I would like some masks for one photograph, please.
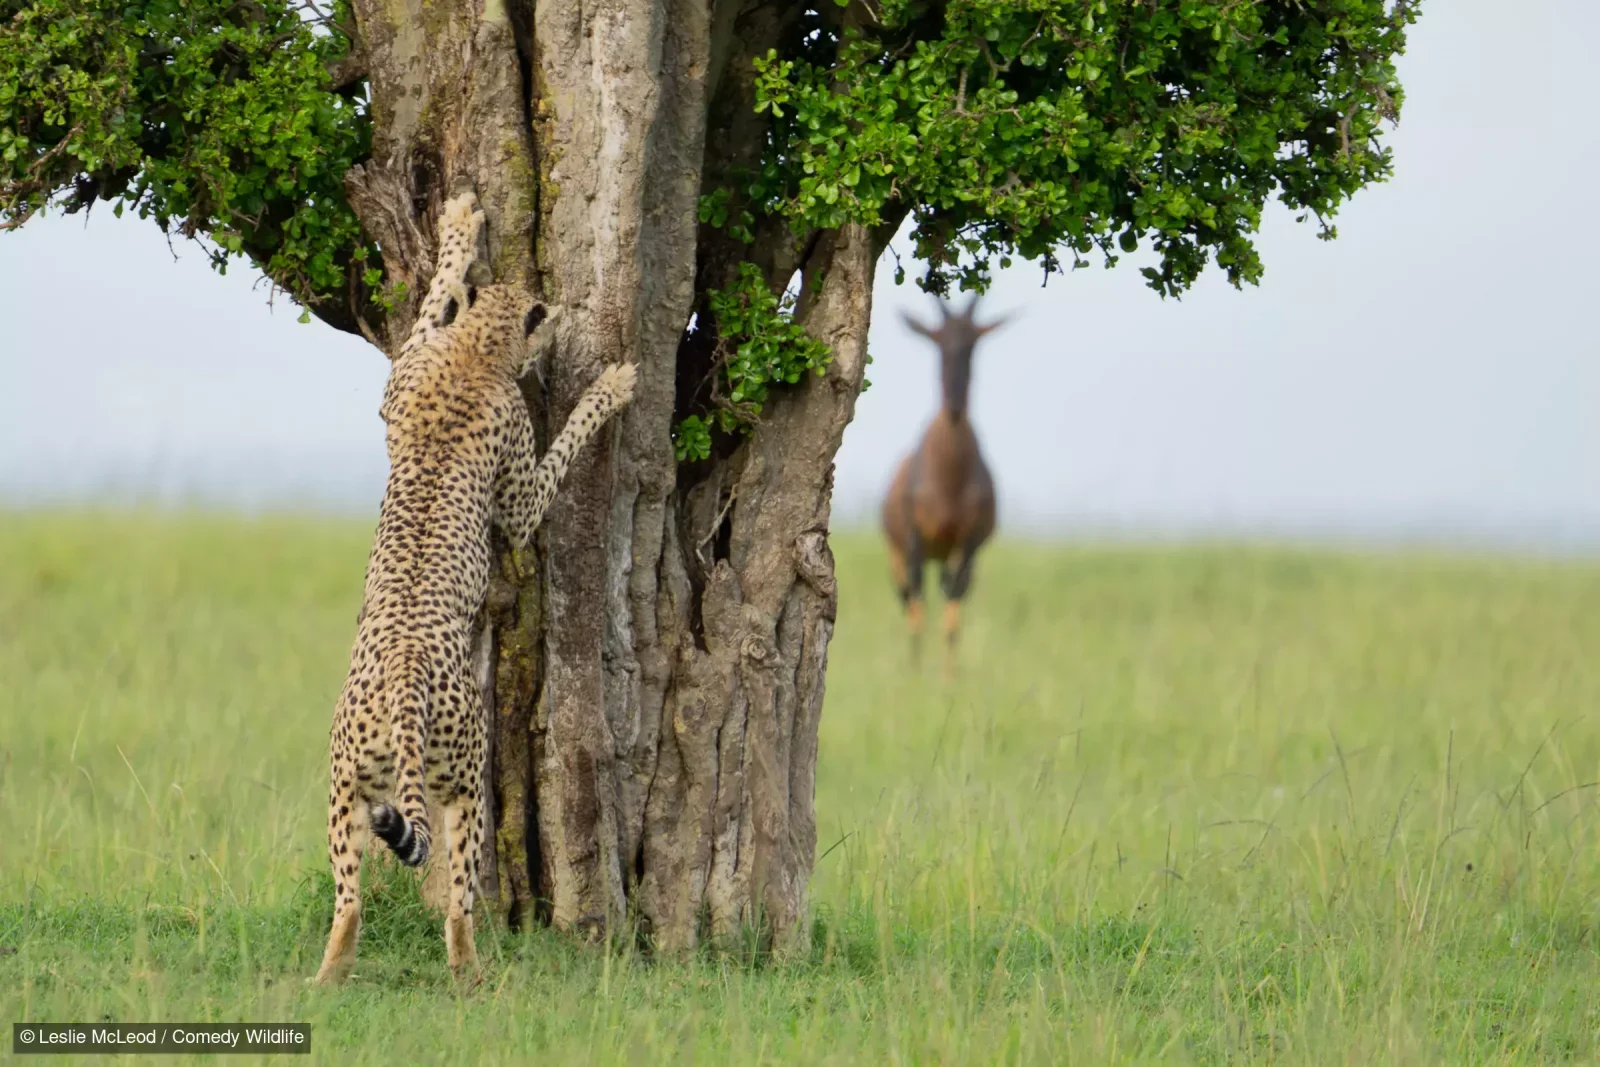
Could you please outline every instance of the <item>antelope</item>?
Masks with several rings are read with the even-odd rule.
[[[931,560],[941,563],[941,583],[946,599],[943,622],[946,676],[953,674],[962,600],[971,583],[975,554],[995,530],[996,501],[993,479],[983,459],[967,411],[975,342],[1003,323],[1002,319],[980,326],[972,317],[979,298],[975,294],[963,311],[953,312],[941,302],[942,323],[931,328],[909,314],[904,317],[910,329],[934,342],[941,354],[942,403],[915,451],[900,464],[884,500],[881,519],[890,550],[891,572],[907,615],[913,661],[919,660],[923,619],[922,589],[924,565]]]

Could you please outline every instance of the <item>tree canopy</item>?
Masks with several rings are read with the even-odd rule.
[[[1062,255],[1130,252],[1146,241],[1161,253],[1160,267],[1146,270],[1150,283],[1165,294],[1183,291],[1213,256],[1234,283],[1258,280],[1262,267],[1251,239],[1271,195],[1326,222],[1347,196],[1389,173],[1390,156],[1379,140],[1380,122],[1397,119],[1402,95],[1393,64],[1417,7],[1371,0],[960,0],[934,11],[903,0],[885,0],[880,27],[829,32],[823,19],[789,56],[772,55],[761,63],[760,104],[773,113],[773,136],[761,174],[748,188],[759,210],[778,211],[830,227],[849,217],[873,224],[896,201],[911,208],[917,256],[931,266],[931,285],[941,292],[953,271],[965,287],[977,287],[992,261],[1020,257],[1056,268]]]
[[[246,256],[295,299],[329,309],[343,327],[348,268],[367,259],[366,241],[340,185],[344,172],[368,154],[370,124],[358,85],[335,86],[336,63],[347,54],[349,37],[337,30],[338,7],[324,17],[282,0],[6,0],[0,8],[0,225],[14,227],[51,202],[71,213],[105,200],[154,219],[165,231],[209,239],[214,262],[222,268],[231,256]]]
[[[1391,171],[1380,126],[1397,118],[1403,96],[1394,65],[1419,6],[1409,0],[863,0],[824,0],[793,21],[784,46],[756,59],[757,109],[766,121],[759,163],[727,174],[701,197],[701,220],[746,235],[760,221],[778,216],[809,230],[912,219],[915,249],[929,290],[981,287],[989,269],[1021,257],[1052,270],[1097,252],[1111,262],[1146,243],[1160,254],[1147,279],[1162,294],[1180,294],[1213,259],[1235,283],[1258,281],[1263,268],[1253,241],[1265,204],[1274,196],[1333,235],[1331,219],[1345,198]],[[278,285],[338,326],[354,329],[350,295],[382,302],[381,268],[344,197],[341,176],[370,150],[370,121],[345,6],[318,7],[313,0],[3,0],[0,28],[0,225],[15,226],[52,201],[70,213],[104,199],[211,242],[215,262],[246,255]]]

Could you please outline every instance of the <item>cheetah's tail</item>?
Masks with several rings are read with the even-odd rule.
[[[425,813],[419,820],[409,819],[390,803],[382,803],[373,807],[370,816],[370,827],[378,837],[387,843],[401,863],[413,867],[419,866],[426,861],[430,848],[430,833]]]
[[[384,669],[384,686],[391,718],[392,744],[396,762],[395,794],[398,805],[380,804],[373,808],[370,817],[371,830],[389,846],[401,863],[415,868],[425,862],[429,854],[431,835],[424,795],[424,725],[427,705],[427,672],[425,664],[415,655],[400,652],[386,663]]]

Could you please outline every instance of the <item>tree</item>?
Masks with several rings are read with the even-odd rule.
[[[816,843],[812,803],[818,724],[837,595],[827,537],[833,457],[864,383],[874,264],[907,220],[925,290],[981,289],[991,267],[1022,257],[1052,271],[1149,247],[1159,254],[1145,280],[1162,295],[1179,295],[1212,260],[1238,285],[1262,276],[1253,236],[1272,197],[1334,234],[1330,220],[1346,197],[1391,172],[1380,129],[1403,99],[1393,63],[1418,12],[1414,0],[826,0],[813,6],[734,0],[0,0],[0,225],[13,228],[47,205],[72,213],[104,200],[204,242],[219,268],[243,256],[320,320],[391,350],[431,272],[433,215],[457,186],[474,186],[488,214],[487,258],[496,279],[526,286],[563,311],[544,388],[528,382],[536,423],[563,415],[605,362],[638,362],[640,395],[607,444],[580,457],[535,552],[517,561],[503,547],[480,644],[494,718],[496,818],[484,889],[508,918],[592,931],[631,913],[663,951],[755,926],[782,952],[805,946],[806,891]]]

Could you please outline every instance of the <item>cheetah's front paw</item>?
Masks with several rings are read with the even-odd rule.
[[[596,380],[594,388],[603,390],[609,397],[611,410],[616,410],[625,406],[632,400],[637,377],[637,369],[635,364],[614,364],[606,367]]]
[[[444,205],[440,221],[441,231],[451,231],[462,232],[471,242],[475,242],[484,222],[484,213],[477,209],[476,194],[469,190],[451,198]]]

